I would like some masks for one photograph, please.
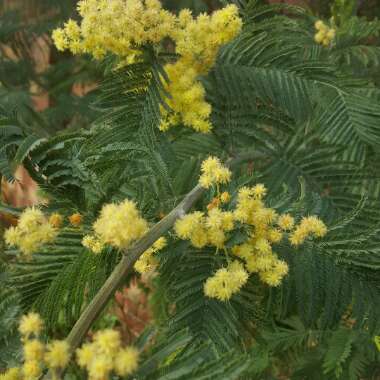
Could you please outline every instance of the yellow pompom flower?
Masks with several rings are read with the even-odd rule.
[[[259,238],[256,242],[255,245],[255,249],[257,249],[260,253],[267,254],[271,253],[272,249],[270,244],[268,240],[263,238]]]
[[[323,39],[322,44],[327,47],[328,46],[329,46],[331,41],[330,40],[330,39],[326,37],[326,38]]]
[[[35,360],[30,360],[32,361],[26,361],[23,366],[22,368],[22,372],[25,379],[32,380],[36,380],[40,377],[42,373],[42,369],[40,364],[39,362]]]
[[[230,299],[232,295],[240,290],[243,285],[247,282],[248,278],[248,274],[241,263],[235,261],[226,268],[222,268],[217,271],[214,276],[208,278],[204,286],[204,293],[207,297],[214,298],[224,301]]]
[[[19,330],[22,335],[27,338],[31,335],[33,334],[37,336],[40,334],[43,327],[43,322],[38,313],[31,312],[26,315],[22,316],[19,326]]]
[[[27,361],[33,361],[31,360],[41,361],[43,357],[44,351],[44,346],[40,341],[36,339],[31,339],[33,340],[28,340],[24,343],[23,347],[24,355],[24,360]]]
[[[4,234],[4,238],[5,242],[7,245],[12,247],[18,245],[22,235],[20,230],[16,227],[11,227],[7,229]]]
[[[1,374],[0,375],[0,380],[21,380],[21,372],[19,368],[9,368],[5,373]]]
[[[165,237],[160,237],[160,238],[156,240],[152,247],[154,253],[161,250],[167,246],[167,241]]]
[[[321,44],[324,40],[326,37],[326,33],[324,31],[320,31],[314,35],[314,40],[316,43]]]
[[[25,230],[33,229],[37,226],[45,223],[46,222],[45,217],[42,211],[39,209],[35,207],[31,207],[24,210],[19,219],[18,226],[21,230]]]
[[[92,344],[87,343],[87,344],[82,345],[82,347],[76,350],[76,354],[77,360],[76,360],[78,364],[81,368],[88,368],[95,357],[96,355],[95,346]]]
[[[156,259],[153,255],[157,252],[163,249],[167,244],[166,238],[164,237],[160,237],[152,246],[152,247],[145,251],[136,262],[134,265],[135,270],[141,274],[146,273],[154,269],[157,264],[157,260]]]
[[[309,216],[311,217],[306,217],[302,218],[301,222],[295,229],[290,236],[289,239],[292,245],[297,246],[303,243],[309,235],[313,235],[316,237],[321,237],[325,236],[327,232],[327,228],[325,224],[318,217],[314,216]]]
[[[331,28],[327,25],[321,20],[318,20],[315,24],[315,28],[318,32],[314,35],[314,39],[316,43],[321,44],[325,46],[329,46],[331,42],[335,37],[337,31],[333,28]]]
[[[129,200],[125,200],[118,204],[111,203],[103,206],[99,217],[93,225],[94,231],[101,241],[120,249],[125,249],[138,239],[142,237],[148,230],[148,224],[141,216],[134,202]]]
[[[82,240],[82,245],[86,248],[90,250],[92,252],[96,254],[98,254],[102,252],[105,246],[103,242],[98,238],[96,236],[86,235],[85,235]]]
[[[266,187],[262,184],[256,184],[252,189],[252,195],[257,199],[261,199],[266,196],[267,191]]]
[[[57,230],[50,224],[41,210],[35,207],[31,207],[24,210],[19,219],[17,227],[11,227],[5,232],[4,236],[6,244],[10,246],[14,246],[18,248],[24,257],[28,258],[45,244],[53,242],[57,235]]]
[[[293,229],[294,225],[294,218],[289,214],[282,214],[284,215],[280,215],[277,221],[277,225],[284,231],[288,231]]]
[[[99,352],[105,355],[113,355],[120,349],[121,345],[121,339],[120,334],[118,331],[110,329],[106,329],[97,332],[94,336],[94,342]]]
[[[126,376],[134,372],[138,367],[139,352],[136,348],[132,347],[128,347],[119,351],[116,356],[114,362],[114,368],[117,375],[122,376]]]
[[[50,343],[47,347],[47,351],[45,355],[45,361],[48,367],[52,369],[62,368],[62,369],[66,367],[68,363],[70,358],[69,345],[66,341],[61,341],[57,340]]]
[[[63,29],[62,28],[58,28],[54,30],[52,34],[52,38],[55,46],[56,46],[59,51],[63,51],[69,47],[69,42],[67,37]]]
[[[134,268],[137,272],[141,274],[150,272],[154,269],[157,263],[155,258],[153,257],[151,253],[145,253],[134,263]]]
[[[267,235],[268,240],[272,243],[278,243],[282,240],[283,236],[282,232],[280,230],[273,228],[274,229],[269,229]]]
[[[111,357],[108,357],[104,355],[96,355],[90,364],[88,369],[89,379],[94,380],[102,380],[107,379],[113,368],[113,362]]]
[[[205,188],[209,188],[213,185],[220,184],[225,184],[229,182],[231,177],[231,171],[226,167],[221,164],[220,160],[216,157],[211,157],[211,156],[202,162],[201,171],[201,175],[199,181],[200,185]]]
[[[314,25],[315,29],[318,30],[322,31],[327,29],[327,27],[325,23],[321,20],[317,20]]]
[[[330,41],[334,39],[336,35],[336,30],[334,29],[329,29],[329,30],[326,35],[326,36]]]
[[[278,272],[271,270],[268,271],[260,272],[259,276],[260,276],[261,281],[272,287],[276,287],[280,285],[282,280],[282,277]]]
[[[194,232],[204,228],[204,214],[198,211],[186,215],[180,219],[175,222],[174,229],[178,237],[182,239],[190,239],[194,233]]]

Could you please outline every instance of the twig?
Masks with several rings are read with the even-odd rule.
[[[79,346],[94,321],[117,289],[120,285],[124,277],[133,269],[134,263],[138,260],[142,253],[152,246],[154,242],[169,230],[174,224],[177,219],[185,215],[186,213],[200,197],[204,191],[202,187],[198,185],[185,197],[181,203],[159,222],[152,227],[148,233],[131,248],[125,251],[121,260],[115,268],[102,287],[84,311],[78,320],[75,324],[67,338],[67,340],[73,352]]]

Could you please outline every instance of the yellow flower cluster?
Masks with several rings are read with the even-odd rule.
[[[315,24],[315,28],[317,31],[314,37],[315,42],[319,44],[323,44],[325,46],[329,46],[332,40],[335,38],[336,34],[336,30],[333,28],[331,28],[327,25],[321,20],[318,20]]]
[[[0,380],[20,380],[21,378],[21,372],[19,368],[9,368],[7,371],[1,374],[0,375]]]
[[[43,322],[39,315],[35,313],[30,313],[23,316],[20,322],[19,329],[22,337],[23,349],[23,364],[21,368],[10,368],[4,373],[0,375],[0,380],[36,380],[40,378],[45,368],[55,371],[62,370],[69,364],[70,358],[70,347],[66,341],[55,340],[46,345],[38,339],[43,327]],[[93,342],[84,344],[76,352],[77,362],[79,366],[87,370],[89,380],[107,380],[113,373],[119,376],[126,376],[134,372],[138,368],[139,351],[133,347],[122,347],[120,335],[118,331],[110,329],[106,329],[97,332],[94,336]]]
[[[102,209],[99,217],[94,223],[93,228],[96,236],[94,241],[87,237],[84,242],[89,247],[91,247],[93,243],[99,241],[103,244],[109,244],[114,247],[121,249],[124,249],[128,247],[135,241],[143,236],[148,231],[148,223],[141,216],[134,202],[127,199],[118,204],[114,203],[104,205]]]
[[[190,66],[180,58],[177,62],[165,65],[165,70],[169,78],[169,82],[165,84],[167,92],[172,96],[164,100],[172,111],[168,112],[169,111],[160,105],[161,118],[161,122],[159,127],[161,131],[166,131],[171,127],[181,122],[186,126],[192,128],[198,132],[206,133],[210,131],[212,127],[209,119],[211,112],[211,105],[205,101],[205,90],[202,84],[197,80],[198,74],[194,67]]]
[[[182,10],[179,15],[176,26],[172,37],[176,44],[176,52],[180,57],[177,62],[164,66],[169,78],[166,90],[173,96],[166,101],[173,112],[169,112],[161,106],[162,121],[159,129],[164,131],[181,121],[185,126],[190,127],[199,132],[208,133],[212,127],[209,118],[211,111],[211,105],[205,101],[205,91],[203,85],[198,81],[198,77],[208,73],[213,66],[220,48],[238,35],[242,26],[242,22],[238,14],[238,8],[234,5],[229,5],[224,8],[216,11],[212,15],[202,14],[195,19],[188,9]]]
[[[237,261],[234,261],[229,264],[227,268],[222,268],[218,270],[212,277],[208,278],[204,286],[204,294],[209,297],[218,299],[222,301],[225,301],[231,298],[234,293],[238,292],[247,281],[249,276],[247,272],[244,268],[243,264]]]
[[[4,238],[7,245],[17,247],[26,258],[30,258],[32,254],[39,250],[44,244],[53,242],[55,239],[58,233],[57,229],[51,224],[49,222],[41,210],[34,207],[25,209],[19,219],[17,227],[11,227],[5,231]]]
[[[165,237],[160,237],[149,249],[144,252],[136,262],[134,265],[135,270],[140,273],[145,273],[149,272],[154,269],[157,264],[157,260],[154,256],[155,253],[163,249],[167,244]]]
[[[201,175],[199,180],[199,184],[206,189],[211,187],[213,185],[225,184],[229,182],[231,177],[231,171],[226,167],[221,164],[220,160],[216,157],[211,157],[211,156],[202,162],[201,169]]]
[[[37,380],[42,374],[44,367],[53,370],[58,370],[66,367],[70,358],[69,346],[67,342],[56,340],[46,345],[38,339],[43,327],[43,322],[38,314],[31,312],[20,319],[19,330],[21,334],[23,346],[23,364],[21,368],[12,368],[8,370],[0,376],[0,380]]]
[[[71,19],[61,28],[55,30],[52,36],[56,47],[60,50],[70,49],[73,54],[88,53],[92,55],[97,59],[102,59],[109,52],[127,60],[131,63],[140,53],[138,49],[147,44],[157,44],[165,38],[172,35],[175,28],[176,20],[175,15],[163,9],[159,0],[80,0],[78,4],[78,10],[82,18],[80,25]]]
[[[292,245],[297,246],[303,244],[306,239],[313,234],[316,237],[321,237],[325,236],[327,232],[327,228],[321,220],[315,216],[310,216],[308,217],[304,217],[301,221],[299,225],[298,225],[290,236],[289,239]]]
[[[280,242],[286,234],[292,246],[302,244],[308,236],[323,237],[327,232],[327,228],[321,220],[314,216],[303,218],[298,226],[295,226],[295,219],[289,214],[279,215],[274,209],[266,207],[264,201],[267,190],[263,184],[258,184],[252,187],[243,187],[238,191],[235,210],[231,211],[223,211],[217,206],[209,207],[207,216],[199,211],[188,214],[176,222],[174,228],[178,237],[185,240],[189,240],[194,247],[199,248],[210,245],[224,250],[227,256],[232,255],[240,259],[235,261],[226,268],[221,268],[210,278],[206,282],[204,286],[205,295],[224,301],[228,299],[244,285],[250,274],[258,274],[261,281],[270,286],[278,286],[289,271],[287,263],[279,258],[271,246]],[[248,234],[246,241],[229,249],[225,245],[227,237],[226,232],[233,230],[236,223],[243,224]],[[213,174],[215,169],[211,170]]]
[[[90,235],[85,235],[82,240],[82,245],[88,249],[92,252],[96,254],[98,254],[102,252],[105,246],[104,242],[103,242],[98,238],[96,236]]]
[[[275,210],[270,208],[265,207],[263,199],[268,191],[263,184],[258,184],[252,187],[244,187],[239,190],[237,198],[237,204],[234,213],[235,218],[242,223],[249,225],[251,230],[249,239],[245,243],[232,248],[232,253],[242,259],[245,263],[246,270],[250,273],[257,273],[262,281],[270,286],[277,286],[281,283],[282,279],[288,272],[288,268],[287,263],[282,260],[278,259],[277,255],[272,251],[272,245],[280,242],[283,238],[283,231],[292,229],[294,225],[294,220],[290,215],[286,214],[279,216]]]
[[[159,0],[81,0],[78,4],[78,9],[82,19],[80,25],[72,20],[67,21],[63,28],[56,29],[52,35],[56,47],[60,50],[70,49],[73,54],[90,53],[97,59],[102,59],[108,52],[119,56],[123,62],[132,63],[141,55],[141,48],[146,45],[156,45],[169,36],[175,43],[175,53],[179,55],[179,59],[174,63],[167,64],[165,68],[169,79],[166,90],[171,94],[171,99],[166,99],[171,111],[161,107],[162,121],[160,125],[160,130],[166,130],[170,127],[182,121],[184,125],[201,132],[208,132],[211,128],[209,117],[211,113],[211,106],[205,101],[205,89],[198,80],[199,76],[207,73],[213,66],[220,47],[232,40],[241,30],[242,22],[238,14],[238,8],[234,5],[229,5],[222,9],[218,10],[211,15],[202,14],[195,18],[188,9],[182,10],[178,16],[163,9]]]
[[[37,336],[41,333],[43,326],[43,322],[38,314],[32,312],[28,314],[23,316],[22,317],[20,321],[19,328],[20,333],[26,338],[28,338],[32,335]]]
[[[182,218],[176,221],[174,228],[178,237],[185,240],[190,240],[193,246],[197,248],[201,248],[207,245],[214,246],[218,248],[223,248],[226,238],[225,232],[231,231],[234,227],[234,220],[233,213],[228,211],[223,211],[218,208],[214,208],[209,211],[207,216],[203,213],[198,211],[186,215]]]
[[[85,343],[81,348],[76,351],[78,365],[88,371],[88,380],[106,380],[113,372],[119,376],[126,376],[134,372],[138,366],[139,353],[137,349],[131,346],[123,348],[121,344],[121,338],[118,331],[110,329],[105,329],[107,330],[98,331],[95,335],[92,343]]]

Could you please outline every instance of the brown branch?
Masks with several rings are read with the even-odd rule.
[[[70,345],[72,352],[78,347],[94,321],[117,289],[120,285],[123,279],[133,268],[134,264],[141,255],[145,251],[152,246],[152,244],[172,227],[177,219],[185,215],[186,213],[200,197],[203,193],[204,189],[198,185],[187,195],[179,205],[175,208],[164,218],[152,227],[146,235],[142,238],[131,248],[126,251],[122,258],[109,277],[75,324],[67,338],[67,341]]]

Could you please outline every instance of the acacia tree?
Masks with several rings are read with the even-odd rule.
[[[105,65],[105,79],[95,106],[102,115],[89,129],[78,129],[48,137],[25,129],[23,121],[3,112],[1,162],[10,178],[15,165],[22,163],[43,190],[48,203],[41,209],[18,210],[7,207],[7,211],[19,216],[19,224],[5,233],[11,259],[4,282],[4,306],[16,299],[23,311],[35,311],[42,315],[49,336],[62,339],[45,347],[35,336],[42,329],[37,314],[28,314],[19,325],[24,339],[24,362],[21,376],[42,377],[42,354],[38,362],[36,352],[46,351],[45,364],[52,369],[46,376],[62,377],[69,357],[81,344],[118,287],[130,278],[132,272],[157,271],[153,292],[157,310],[156,323],[135,342],[134,347],[121,348],[117,334],[111,330],[97,332],[91,345],[82,346],[77,359],[82,372],[73,361],[66,376],[102,379],[114,371],[117,376],[144,379],[270,378],[290,371],[295,379],[376,377],[376,350],[372,340],[379,330],[378,166],[379,122],[380,115],[379,92],[373,72],[378,65],[379,47],[363,43],[379,30],[379,23],[350,18],[340,25],[316,19],[301,8],[280,5],[264,6],[255,1],[237,1],[210,15],[193,16],[187,9],[176,15],[161,8],[159,1],[79,1],[80,23],[71,20],[52,34],[57,48],[77,54],[90,54]],[[28,361],[26,344],[40,345]],[[298,357],[286,368],[287,354]]]

